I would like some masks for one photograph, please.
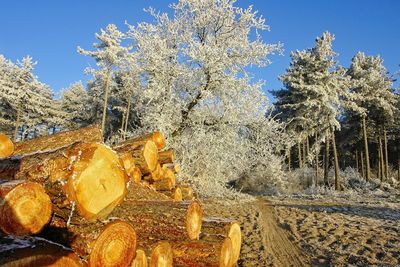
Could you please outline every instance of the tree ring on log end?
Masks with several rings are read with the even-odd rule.
[[[230,238],[228,237],[226,237],[222,245],[220,253],[220,261],[219,266],[222,267],[230,267],[235,265],[232,260],[233,260],[232,242]]]
[[[172,267],[173,265],[173,254],[171,246],[168,242],[164,241],[160,241],[152,251],[151,256],[150,263],[150,267]]]
[[[157,131],[155,131],[152,136],[152,139],[153,141],[156,145],[159,150],[164,148],[166,144],[166,141],[164,136],[161,132]]]
[[[7,135],[0,133],[0,158],[3,158],[8,157],[12,155],[14,151],[14,145],[10,138]]]
[[[140,249],[136,250],[136,256],[131,265],[131,267],[148,267],[148,263],[146,255],[144,251]]]
[[[228,237],[231,239],[232,245],[232,258],[234,265],[238,261],[240,254],[242,240],[242,236],[240,226],[238,222],[234,222],[231,226],[228,233]]]
[[[189,238],[192,240],[198,239],[201,231],[202,221],[202,209],[200,203],[196,200],[191,203],[188,208],[186,219],[186,226]]]
[[[9,192],[6,195],[2,201],[0,208],[0,226],[2,231],[8,234],[19,235],[35,234],[39,233],[46,224],[50,221],[52,212],[52,204],[50,198],[40,184],[33,182],[22,182],[16,186]]]
[[[135,256],[136,248],[136,234],[134,228],[129,223],[122,221],[116,221],[107,225],[105,228],[96,240],[94,244],[93,249],[89,257],[89,266],[94,266],[99,267],[103,266],[108,267],[115,266],[129,266]]]

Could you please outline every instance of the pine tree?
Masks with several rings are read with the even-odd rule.
[[[63,126],[68,129],[80,128],[88,125],[89,115],[89,98],[87,93],[84,87],[81,82],[77,82],[72,84],[65,90],[61,94],[61,108],[66,114],[66,122]]]

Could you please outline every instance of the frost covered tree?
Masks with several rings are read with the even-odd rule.
[[[68,129],[72,129],[82,127],[88,125],[89,115],[89,98],[86,90],[81,82],[77,82],[70,85],[67,89],[62,91],[61,96],[61,108],[65,113],[65,122],[64,127]]]
[[[335,59],[336,55],[332,48],[332,44],[335,36],[326,31],[322,36],[317,38],[313,48],[305,50],[292,52],[291,55],[292,60],[288,69],[280,78],[286,88],[272,92],[276,98],[277,117],[288,124],[288,131],[297,136],[298,140],[299,160],[302,158],[301,153],[300,144],[307,140],[310,134],[315,135],[316,153],[316,168],[318,168],[319,141],[325,140],[325,168],[324,181],[326,185],[328,184],[327,173],[328,175],[329,142],[332,141],[335,164],[335,188],[339,189],[338,162],[335,141],[335,131],[341,128],[338,119],[340,103],[340,99],[345,81],[342,71],[337,67],[337,63]]]
[[[205,195],[224,195],[226,183],[253,171],[260,166],[265,173],[279,168],[280,164],[276,164],[274,168],[270,168],[272,163],[281,162],[276,157],[276,153],[280,146],[273,148],[270,142],[260,140],[257,136],[268,133],[279,143],[283,134],[281,130],[272,130],[283,127],[267,115],[271,108],[262,90],[262,83],[253,83],[246,69],[250,65],[264,67],[270,63],[268,55],[281,51],[281,44],[268,44],[263,41],[257,31],[269,29],[263,17],[258,17],[251,7],[244,9],[235,6],[235,1],[219,0],[183,0],[171,5],[173,13],[172,19],[166,14],[160,14],[151,9],[148,10],[154,18],[154,23],[141,23],[136,26],[131,26],[127,35],[131,38],[137,54],[136,64],[140,69],[140,85],[142,89],[135,104],[139,120],[140,131],[159,129],[166,134],[171,145],[176,149],[178,157],[186,167],[182,172],[182,176],[190,181]],[[281,172],[274,178],[281,177]]]
[[[367,120],[373,123],[377,126],[377,130],[379,140],[386,132],[385,128],[393,122],[396,109],[396,97],[392,88],[393,82],[383,64],[382,58],[378,56],[366,56],[364,53],[360,52],[353,57],[351,65],[347,73],[351,77],[352,83],[350,90],[354,100],[355,107],[351,110],[361,117],[362,123],[364,143],[364,147],[366,162],[366,178],[368,181],[371,177],[370,170],[370,165],[367,130]],[[381,161],[380,165],[383,170],[383,151],[380,141],[378,141]],[[387,142],[385,137],[385,148]],[[384,174],[382,171],[382,178]]]
[[[96,33],[96,37],[100,42],[93,44],[95,51],[89,51],[78,47],[78,53],[89,56],[94,58],[98,67],[97,71],[93,69],[88,69],[88,72],[93,74],[97,80],[101,85],[102,89],[101,93],[103,97],[103,105],[101,124],[101,128],[104,135],[106,117],[108,106],[108,101],[109,93],[112,81],[113,70],[120,64],[121,59],[125,56],[129,49],[121,45],[122,38],[124,37],[124,34],[118,30],[114,24],[109,24],[105,30],[101,29],[101,34]]]

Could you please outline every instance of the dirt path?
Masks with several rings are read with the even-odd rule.
[[[286,231],[278,225],[278,220],[276,216],[275,211],[272,205],[268,202],[264,200],[259,200],[256,202],[261,215],[259,219],[260,227],[262,230],[262,240],[264,244],[266,249],[266,253],[272,256],[273,262],[272,266],[306,266],[308,261],[308,260],[303,257],[301,251],[292,241],[294,237],[290,235],[288,231]]]

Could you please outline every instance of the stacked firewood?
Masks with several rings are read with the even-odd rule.
[[[89,127],[78,130],[63,132],[14,144],[4,135],[0,134],[0,201],[0,265],[9,266],[202,266],[235,266],[240,254],[241,240],[241,232],[239,224],[233,220],[224,218],[203,218],[201,204],[195,197],[190,186],[177,183],[176,175],[180,170],[180,166],[174,163],[174,149],[165,149],[166,141],[160,131],[130,139],[111,148],[102,143],[102,132],[96,127]]]

